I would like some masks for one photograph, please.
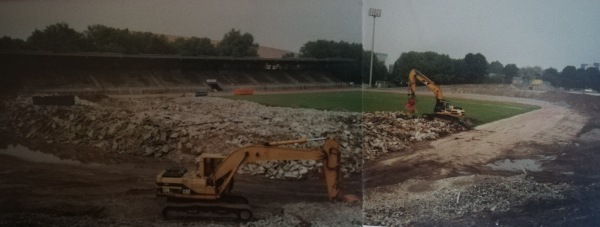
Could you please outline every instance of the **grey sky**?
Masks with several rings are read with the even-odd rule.
[[[297,52],[304,42],[319,39],[354,42],[364,42],[364,49],[370,49],[372,25],[372,19],[367,14],[368,8],[382,8],[382,17],[377,19],[375,51],[389,54],[387,64],[392,64],[402,52],[415,51],[433,51],[449,55],[453,58],[462,58],[468,53],[483,53],[489,62],[498,60],[504,64],[515,63],[520,67],[527,66],[555,67],[560,71],[564,66],[600,62],[600,30],[597,25],[600,20],[600,2],[593,0],[531,0],[527,1],[517,0],[488,1],[478,0],[429,0],[425,1],[397,0],[299,0],[206,0],[202,1],[184,0],[172,1],[160,0],[16,0],[12,1],[0,1],[0,35],[25,39],[34,30],[59,22],[66,22],[78,31],[83,31],[88,25],[99,24],[138,31],[187,36],[208,37],[212,39],[219,39],[232,28],[252,33],[259,44]]]
[[[323,39],[361,43],[361,0],[337,0],[333,1],[311,0],[304,1],[288,0],[206,0],[202,1],[192,0],[180,0],[174,1],[158,0],[20,0],[18,1],[0,1],[0,36],[7,36],[24,39],[28,37],[34,29],[42,29],[51,24],[65,22],[78,31],[84,31],[88,25],[100,24],[118,28],[127,28],[134,31],[147,31],[164,34],[205,37],[220,40],[226,32],[233,28],[253,34],[256,42],[263,45],[297,52],[302,45],[308,41]]]
[[[600,62],[600,30],[598,26],[600,19],[600,2],[595,0],[576,0],[572,1],[554,0],[509,0],[495,1],[473,0],[429,0],[425,1],[413,0],[365,0],[363,6],[363,41],[365,49],[370,50],[373,18],[368,16],[368,8],[382,8],[382,17],[376,19],[375,34],[375,52],[389,53],[387,64],[393,64],[402,52],[415,51],[434,51],[455,58],[463,58],[468,53],[482,53],[489,62],[497,60],[504,64],[513,63],[520,67],[529,66],[553,67],[561,70],[568,65],[578,66],[583,63]]]

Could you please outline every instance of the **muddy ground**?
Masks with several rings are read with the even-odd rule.
[[[599,110],[600,99],[596,97],[550,92],[539,95],[528,94],[528,99],[468,94],[450,94],[459,97],[517,102],[539,105],[542,109],[477,127],[473,130],[451,135],[432,142],[415,143],[407,152],[393,154],[365,163],[364,172],[364,211],[366,224],[393,226],[406,225],[415,226],[596,226],[600,224],[599,170],[597,164],[600,159]]]
[[[190,218],[179,220],[164,220],[161,215],[161,210],[166,201],[162,198],[156,198],[154,181],[157,174],[166,167],[182,165],[195,171],[194,157],[207,150],[221,152],[254,142],[288,139],[297,139],[302,133],[335,134],[343,143],[346,166],[360,142],[351,140],[352,134],[360,133],[360,122],[348,122],[344,116],[324,115],[314,110],[300,111],[285,108],[263,107],[252,103],[213,99],[199,100],[193,97],[175,97],[134,98],[124,97],[113,99],[106,97],[90,98],[86,104],[71,108],[37,107],[25,112],[20,108],[5,104],[1,119],[0,142],[0,204],[0,226],[73,226],[96,226],[119,225],[139,226],[192,225],[237,226],[241,225],[258,226],[270,225],[275,226],[305,225],[342,226],[361,225],[362,203],[329,203],[325,182],[316,170],[302,176],[292,179],[270,179],[262,175],[237,174],[233,192],[249,199],[255,217],[247,223],[239,223],[234,215],[221,215],[207,214],[200,218]],[[342,189],[345,194],[352,194],[362,197],[362,181],[360,172],[348,172],[344,174]],[[124,127],[106,121],[120,122],[129,120],[138,127]],[[41,116],[22,118],[22,113],[46,113],[53,117]],[[300,120],[297,114],[303,115],[307,121],[293,124],[293,129],[284,125]],[[102,146],[106,140],[111,144],[120,141],[119,146]],[[318,131],[308,121],[320,121]],[[136,121],[136,114],[145,113],[142,120]],[[183,139],[192,146],[182,146],[179,142]],[[168,147],[169,149],[151,149],[151,153],[144,152],[150,148]],[[222,103],[223,110],[209,103]],[[356,129],[344,128],[347,124],[356,125]],[[271,119],[284,122],[262,123]],[[153,130],[156,124],[164,132]],[[206,129],[188,127],[203,127],[209,125]],[[22,122],[15,124],[20,119],[27,119]],[[110,130],[111,125],[119,130]],[[254,119],[265,114],[265,118]]]
[[[351,174],[344,182],[345,192],[359,195],[364,199],[364,203],[328,203],[323,180],[316,174],[301,180],[272,180],[261,176],[241,175],[237,177],[234,192],[247,196],[255,213],[255,219],[248,223],[239,223],[232,217],[219,217],[183,220],[163,220],[159,211],[165,200],[154,196],[154,177],[164,167],[183,164],[193,169],[193,162],[181,162],[168,157],[150,156],[109,152],[95,146],[54,143],[48,144],[46,140],[17,137],[9,130],[7,112],[0,113],[0,150],[14,150],[18,153],[34,153],[29,156],[0,154],[0,226],[26,225],[45,226],[170,225],[231,226],[247,225],[254,226],[344,226],[365,224],[399,226],[600,226],[600,173],[597,166],[600,160],[600,144],[596,130],[600,128],[600,100],[595,97],[550,92],[539,95],[527,94],[526,98],[480,95],[457,93],[448,96],[529,103],[542,106],[540,110],[480,126],[473,130],[447,136],[434,141],[416,142],[403,152],[389,154],[364,162],[363,175]]]
[[[180,164],[164,159],[104,154],[100,149],[66,146],[50,147],[46,145],[18,140],[18,144],[26,144],[33,149],[52,155],[52,149],[60,149],[62,155],[86,152],[91,160],[96,153],[97,160],[84,163],[70,159],[54,159],[50,156],[35,155],[20,158],[7,155],[0,155],[0,181],[3,182],[0,191],[0,225],[5,226],[30,225],[39,226],[91,226],[124,225],[140,226],[151,225],[159,226],[170,225],[199,225],[234,226],[239,225],[234,216],[210,216],[206,219],[192,219],[172,221],[163,219],[160,214],[161,209],[165,202],[164,198],[156,198],[154,194],[154,178],[158,172],[166,167]],[[302,181],[273,180],[258,176],[242,175],[236,177],[234,193],[247,197],[252,206],[256,221],[287,215],[286,222],[305,219],[313,223],[338,224],[343,225],[352,224],[352,216],[355,220],[354,224],[360,223],[360,204],[328,203],[324,181],[317,176]],[[322,220],[316,220],[311,217],[303,217],[304,213],[299,211],[298,206],[303,208],[331,210],[328,214],[324,213],[321,217],[329,215],[342,215],[345,219],[333,218]],[[344,180],[345,192],[360,194],[361,183],[360,174]],[[4,141],[3,149],[14,149],[15,145]],[[187,168],[194,168],[190,163]]]

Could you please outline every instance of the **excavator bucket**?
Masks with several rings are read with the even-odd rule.
[[[416,105],[416,98],[414,96],[410,96],[408,100],[406,105],[405,106],[405,113],[412,115],[413,114],[416,112],[415,103]]]
[[[323,170],[328,191],[329,198],[332,202],[341,198],[341,193],[340,184],[341,180],[340,167],[341,156],[339,149],[339,144],[333,140],[328,139],[323,147],[323,151],[327,154],[327,158],[323,160]]]

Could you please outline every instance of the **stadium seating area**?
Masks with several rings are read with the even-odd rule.
[[[345,87],[347,84],[328,73],[311,71],[301,72],[286,72],[252,71],[248,72],[240,71],[190,71],[186,72],[176,71],[137,70],[119,71],[66,71],[47,71],[43,72],[35,71],[25,73],[21,76],[26,79],[24,85],[28,89],[52,91],[67,90],[77,92],[98,92],[103,91],[109,93],[127,93],[131,90],[162,90],[166,92],[174,90],[187,90],[192,91],[204,87],[209,87],[207,80],[215,80],[223,90],[230,91],[239,88],[251,88],[259,90],[300,89],[323,88],[336,88]]]
[[[35,54],[17,54],[13,55],[0,56],[4,60],[11,61],[14,66],[10,76],[20,79],[24,89],[37,92],[80,93],[115,93],[119,94],[142,93],[190,92],[205,88],[209,89],[216,85],[224,91],[231,91],[242,88],[248,88],[256,90],[305,89],[340,88],[349,87],[348,83],[326,67],[334,63],[316,60],[291,62],[282,60],[246,59],[181,59],[174,57],[167,57],[155,58],[132,56],[119,57],[96,55],[71,55],[49,54],[45,55]],[[264,66],[277,65],[277,68]],[[286,64],[286,67],[278,67]]]

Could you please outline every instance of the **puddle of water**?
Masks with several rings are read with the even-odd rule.
[[[69,159],[62,159],[54,155],[45,153],[38,151],[34,151],[24,146],[20,145],[12,146],[14,145],[10,145],[5,149],[0,149],[0,154],[8,155],[22,159],[27,161],[47,163],[64,164],[78,165],[83,163],[78,161]]]
[[[535,172],[539,172],[543,170],[541,166],[543,161],[555,160],[557,156],[552,156],[538,155],[536,159],[522,159],[512,160],[508,159],[496,161],[497,162],[487,164],[486,166],[494,170],[510,171],[515,172],[522,172],[524,168],[527,171]]]

